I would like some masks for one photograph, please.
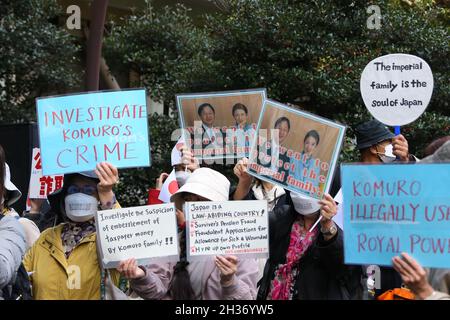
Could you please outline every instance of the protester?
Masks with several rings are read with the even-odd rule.
[[[391,163],[397,160],[405,162],[415,162],[417,159],[409,153],[408,142],[402,134],[396,136],[386,128],[387,127],[377,120],[371,120],[358,125],[356,128],[357,148],[360,152],[362,162],[367,163]]]
[[[15,217],[23,227],[25,232],[27,245],[27,249],[30,248],[39,237],[40,235],[40,231],[36,223],[31,220],[27,218],[21,217],[11,206],[19,200],[22,194],[18,189],[12,182],[9,167],[7,163],[5,163],[4,195],[3,199],[3,203],[2,214],[8,216]]]
[[[181,155],[178,160],[171,159],[173,170],[175,170],[176,179],[178,187],[182,187],[190,176],[194,170],[199,169],[199,162],[194,156],[191,150],[186,146],[182,146],[179,151]],[[149,190],[148,204],[160,204],[164,202],[159,199],[160,192],[163,185],[166,179],[170,174],[163,172],[156,180],[155,188]]]
[[[265,300],[288,300],[331,299],[335,300],[348,299],[358,299],[362,298],[361,269],[357,266],[348,266],[344,264],[343,241],[343,232],[332,220],[337,211],[336,204],[330,195],[325,194],[323,200],[319,201],[291,192],[290,196],[293,204],[288,211],[284,208],[276,208],[269,218],[270,257],[266,264],[263,277],[258,292],[258,299]],[[312,229],[318,218],[322,217],[319,225]]]
[[[11,179],[10,168],[6,162],[6,158],[5,153],[2,146],[0,144],[0,157],[2,160],[1,167],[2,165],[2,186],[1,184],[2,190],[0,195],[2,200],[2,207],[1,214],[5,216],[9,216],[13,217],[17,219],[24,229],[26,237],[27,243],[27,250],[36,241],[40,234],[39,228],[37,226],[32,220],[25,218],[21,217],[12,207],[13,204],[17,202],[20,198],[22,194],[16,186],[12,183]]]
[[[16,275],[21,264],[23,255],[25,254],[26,246],[26,241],[24,229],[15,217],[1,215],[0,218],[0,300],[9,299],[12,287],[15,281]],[[0,208],[3,212],[5,200],[5,183],[6,171],[5,154],[3,149],[0,144]]]
[[[444,144],[448,141],[450,141],[450,136],[444,136],[433,141],[428,145],[427,146],[424,151],[424,157],[427,157],[433,154]]]
[[[31,277],[34,299],[42,300],[105,299],[105,291],[100,289],[105,287],[105,280],[108,275],[100,269],[97,255],[96,234],[94,218],[99,206],[102,210],[120,207],[116,201],[112,188],[119,180],[117,168],[108,163],[99,163],[94,173],[93,171],[65,175],[63,187],[48,196],[51,207],[55,215],[55,221],[63,221],[63,223],[44,231],[34,245],[27,253],[24,259],[24,265],[28,272],[32,273]],[[114,271],[110,275],[116,285],[119,285],[119,274]]]
[[[217,256],[208,260],[197,262],[186,262],[186,233],[184,229],[180,234],[180,261],[174,265],[171,263],[150,265],[146,267],[138,266],[135,259],[129,259],[121,262],[117,270],[130,280],[131,289],[144,299],[204,300],[232,299],[241,300],[255,299],[256,295],[257,269],[257,263],[255,259],[242,259],[235,256]],[[186,201],[192,202],[197,201],[228,201],[230,183],[227,178],[218,172],[208,168],[200,168],[192,173],[185,185],[178,190],[171,198],[180,212],[183,205]]]
[[[239,179],[236,189],[231,194],[230,198],[234,200],[266,200],[267,202],[269,214],[276,208],[280,208],[290,203],[289,193],[279,186],[259,179],[253,179],[251,175],[248,172],[248,158],[243,158],[234,166],[234,173]],[[262,277],[264,269],[267,259],[258,259],[259,270],[258,279]]]
[[[355,128],[357,144],[357,148],[360,152],[360,159],[362,163],[370,163],[375,164],[399,162],[416,162],[418,159],[409,153],[409,147],[407,141],[402,134],[396,136],[383,124],[377,120],[370,120],[360,124]],[[373,298],[379,297],[382,293],[395,288],[401,288],[402,284],[402,280],[399,274],[393,269],[389,267],[385,267],[381,266],[381,284],[379,289],[374,290]],[[335,179],[340,179],[339,173]]]
[[[450,295],[443,292],[435,291],[428,281],[427,277],[427,273],[424,268],[406,253],[402,253],[400,257],[394,257],[392,260],[394,268],[401,276],[403,281],[407,286],[415,295],[416,299],[423,300],[450,300]]]
[[[297,158],[293,155],[290,161],[290,168],[289,175],[295,179],[302,182],[309,182],[315,187],[319,187],[318,179],[310,179],[311,172],[314,172],[314,177],[319,177],[320,173],[320,168],[315,165],[315,159],[313,155],[314,151],[317,147],[320,141],[319,133],[315,130],[311,130],[307,132],[304,138],[304,144],[302,152],[300,154],[299,158]],[[306,175],[304,172],[306,169]]]
[[[450,269],[436,269],[434,268],[425,270],[418,262],[406,253],[402,253],[401,257],[394,257],[392,261],[394,268],[401,276],[403,281],[413,292],[416,296],[417,299],[428,300],[450,300]],[[421,163],[450,163],[450,139],[445,139],[441,138],[432,142],[426,149],[431,150],[438,145],[442,144],[437,150],[427,157],[421,160]]]
[[[254,179],[248,172],[248,165],[249,161],[247,158],[243,158],[234,166],[234,173],[238,179],[238,183],[236,188],[233,192],[231,198],[234,200],[268,200],[268,210],[272,211],[275,206],[279,203],[281,206],[287,203],[288,196],[285,190],[279,186],[259,179]]]

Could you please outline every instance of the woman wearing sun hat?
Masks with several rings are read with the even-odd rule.
[[[247,300],[256,298],[256,291],[258,268],[256,259],[240,259],[235,256],[222,256],[212,257],[208,260],[188,263],[186,259],[186,235],[184,229],[180,234],[180,261],[174,265],[170,263],[159,265],[154,264],[147,267],[137,266],[135,259],[124,260],[117,269],[130,280],[131,289],[144,299],[204,300]],[[204,201],[228,201],[230,184],[226,177],[220,173],[208,168],[201,168],[194,171],[185,184],[171,197],[171,201],[175,203],[176,208],[180,210],[185,202]]]

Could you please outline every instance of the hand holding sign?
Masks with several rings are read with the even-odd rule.
[[[188,169],[191,171],[193,171],[199,168],[199,162],[197,158],[195,158],[193,152],[185,145],[184,145],[180,148],[181,154],[182,162],[186,167]]]
[[[164,182],[167,178],[170,175],[164,172],[156,179],[156,183],[155,188],[157,190],[161,190],[162,186],[163,186]]]
[[[238,258],[235,256],[216,256],[215,259],[215,263],[220,272],[221,284],[225,287],[230,286],[232,283],[234,274],[238,271],[237,270]]]
[[[399,157],[401,161],[409,161],[409,152],[408,143],[406,139],[403,135],[400,134],[392,139],[393,150],[393,154],[398,157]]]
[[[120,262],[118,268],[117,266],[117,271],[121,273],[121,275],[130,280],[134,279],[138,279],[143,277],[145,276],[145,272],[140,268],[139,268],[137,264],[136,259],[132,258]]]
[[[401,275],[404,284],[414,292],[420,299],[424,299],[430,296],[434,291],[427,279],[427,272],[411,257],[406,253],[402,253],[402,257],[394,257],[392,260],[394,269]]]
[[[95,172],[100,180],[97,186],[98,191],[100,200],[102,204],[106,206],[111,207],[113,202],[114,194],[112,190],[113,186],[117,184],[119,180],[118,171],[116,167],[109,163],[103,162],[98,164],[97,164]]]
[[[335,202],[333,198],[328,194],[324,194],[324,198],[318,202],[321,206],[320,213],[322,217],[322,219],[321,223],[324,224],[330,222],[337,212],[337,207]]]
[[[177,223],[178,226],[182,226],[185,225],[185,220],[186,222],[184,212],[182,210],[176,209],[176,213]]]

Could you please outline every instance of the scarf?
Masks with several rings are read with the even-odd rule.
[[[81,223],[69,222],[64,225],[61,235],[62,241],[63,246],[66,258],[67,259],[70,255],[74,248],[80,243],[82,239],[88,236],[96,231],[95,222],[92,218],[91,220]]]
[[[290,243],[287,251],[285,264],[280,264],[276,270],[274,278],[271,284],[271,289],[268,295],[268,300],[292,300],[294,289],[295,281],[300,271],[299,268],[299,262],[300,260],[311,245],[317,233],[318,228],[314,228],[313,232],[309,232],[305,228],[302,218],[298,217],[296,221],[293,223],[290,236]]]

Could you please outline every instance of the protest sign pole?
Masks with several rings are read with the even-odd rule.
[[[396,136],[399,135],[400,135],[401,131],[400,130],[400,126],[395,126],[394,128],[394,132]]]

